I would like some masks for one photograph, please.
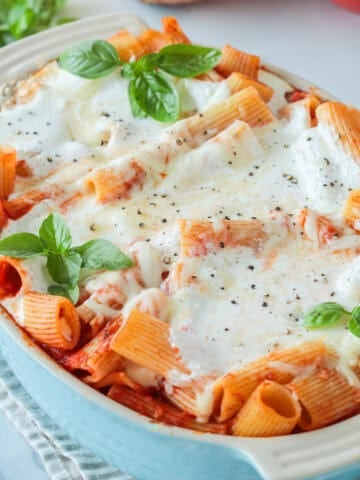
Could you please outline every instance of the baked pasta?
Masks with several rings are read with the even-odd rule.
[[[359,413],[360,295],[360,110],[318,97],[315,91],[301,91],[262,66],[260,57],[227,45],[220,51],[193,45],[174,17],[164,18],[162,31],[146,30],[138,37],[124,30],[104,41],[88,42],[70,50],[17,84],[14,94],[3,105],[0,112],[0,299],[2,309],[59,364],[93,388],[117,402],[159,422],[204,432],[255,437],[276,436],[321,428]]]

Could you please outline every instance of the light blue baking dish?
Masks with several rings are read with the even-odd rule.
[[[82,383],[62,369],[26,337],[15,323],[3,313],[0,317],[0,348],[6,359],[26,389],[46,412],[81,443],[108,462],[141,480],[298,480],[302,479],[321,480],[360,480],[360,415],[327,428],[314,432],[268,439],[250,439],[197,433],[179,428],[160,425],[112,401]],[[137,33],[145,26],[137,17],[126,15],[106,15],[63,26],[37,35],[0,50],[0,83],[4,82],[21,76],[52,58],[69,45],[85,39],[103,38],[123,27]],[[311,84],[288,72],[271,67],[285,79],[301,88],[308,88]],[[322,91],[322,96],[330,96]]]

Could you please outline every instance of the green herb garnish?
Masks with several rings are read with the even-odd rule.
[[[180,78],[190,78],[195,77],[210,70],[219,62],[221,55],[220,50],[193,45],[181,44],[170,45],[164,48],[158,53],[153,53],[146,55],[134,62],[123,62],[118,55],[117,51],[109,42],[99,40],[82,43],[67,50],[59,56],[58,63],[60,67],[75,75],[88,79],[97,79],[108,75],[117,68],[121,66],[122,76],[130,80],[128,91],[129,100],[134,117],[142,118],[149,116],[161,122],[174,122],[179,118],[180,110],[180,104],[179,95],[175,86],[169,79],[169,75]]]
[[[305,314],[303,326],[310,329],[322,328],[330,326],[335,324],[342,320],[343,321],[347,321],[349,331],[355,336],[360,338],[360,306],[357,306],[350,312],[344,309],[340,304],[333,302],[328,302],[317,305]]]
[[[0,0],[0,47],[19,39],[57,25],[77,20],[73,17],[56,18],[67,1],[65,0]]]
[[[49,286],[48,291],[50,293],[67,297],[75,304],[79,297],[79,289],[78,284],[82,268],[94,270],[117,270],[132,267],[133,262],[112,243],[104,239],[92,240],[76,247],[71,247],[72,239],[70,230],[60,215],[52,213],[41,224],[38,236],[31,233],[17,233],[0,240],[0,254],[15,258],[29,258],[41,255],[47,257],[47,269],[50,276],[57,284]]]
[[[60,55],[58,62],[61,67],[75,75],[88,79],[96,79],[108,75],[114,70],[122,64],[115,48],[108,42],[101,40],[95,41],[87,41],[69,49]]]

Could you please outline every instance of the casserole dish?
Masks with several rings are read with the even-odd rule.
[[[53,418],[86,446],[111,463],[141,479],[169,478],[198,479],[212,478],[226,479],[241,478],[248,479],[267,478],[271,479],[330,478],[357,479],[360,471],[357,443],[360,435],[357,430],[360,420],[356,417],[320,431],[275,439],[249,439],[214,436],[210,434],[202,435],[172,427],[155,424],[133,412],[113,403],[79,382],[57,366],[29,340],[24,343],[24,334],[5,314],[1,319],[0,341],[6,358],[28,391]],[[1,80],[6,81],[19,77],[59,53],[59,45],[63,48],[80,40],[103,37],[123,26],[136,33],[144,27],[137,18],[126,16],[104,16],[59,28],[9,47],[0,53],[0,64],[6,75]],[[309,83],[274,67],[268,67],[299,88],[309,88]],[[328,94],[318,91],[322,97],[329,98]],[[42,50],[45,41],[47,45],[46,53]]]

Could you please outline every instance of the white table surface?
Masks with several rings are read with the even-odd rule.
[[[227,42],[253,53],[259,54],[265,61],[278,65],[296,73],[324,88],[339,98],[360,108],[360,16],[341,10],[326,0],[213,0],[185,7],[161,7],[145,5],[136,0],[69,0],[66,15],[82,17],[104,13],[116,12],[133,13],[140,15],[146,22],[155,28],[159,27],[161,17],[165,15],[176,15],[187,33],[193,41],[211,45],[221,45]],[[42,467],[38,457],[15,430],[4,415],[0,413],[0,480],[44,480],[48,478]]]

